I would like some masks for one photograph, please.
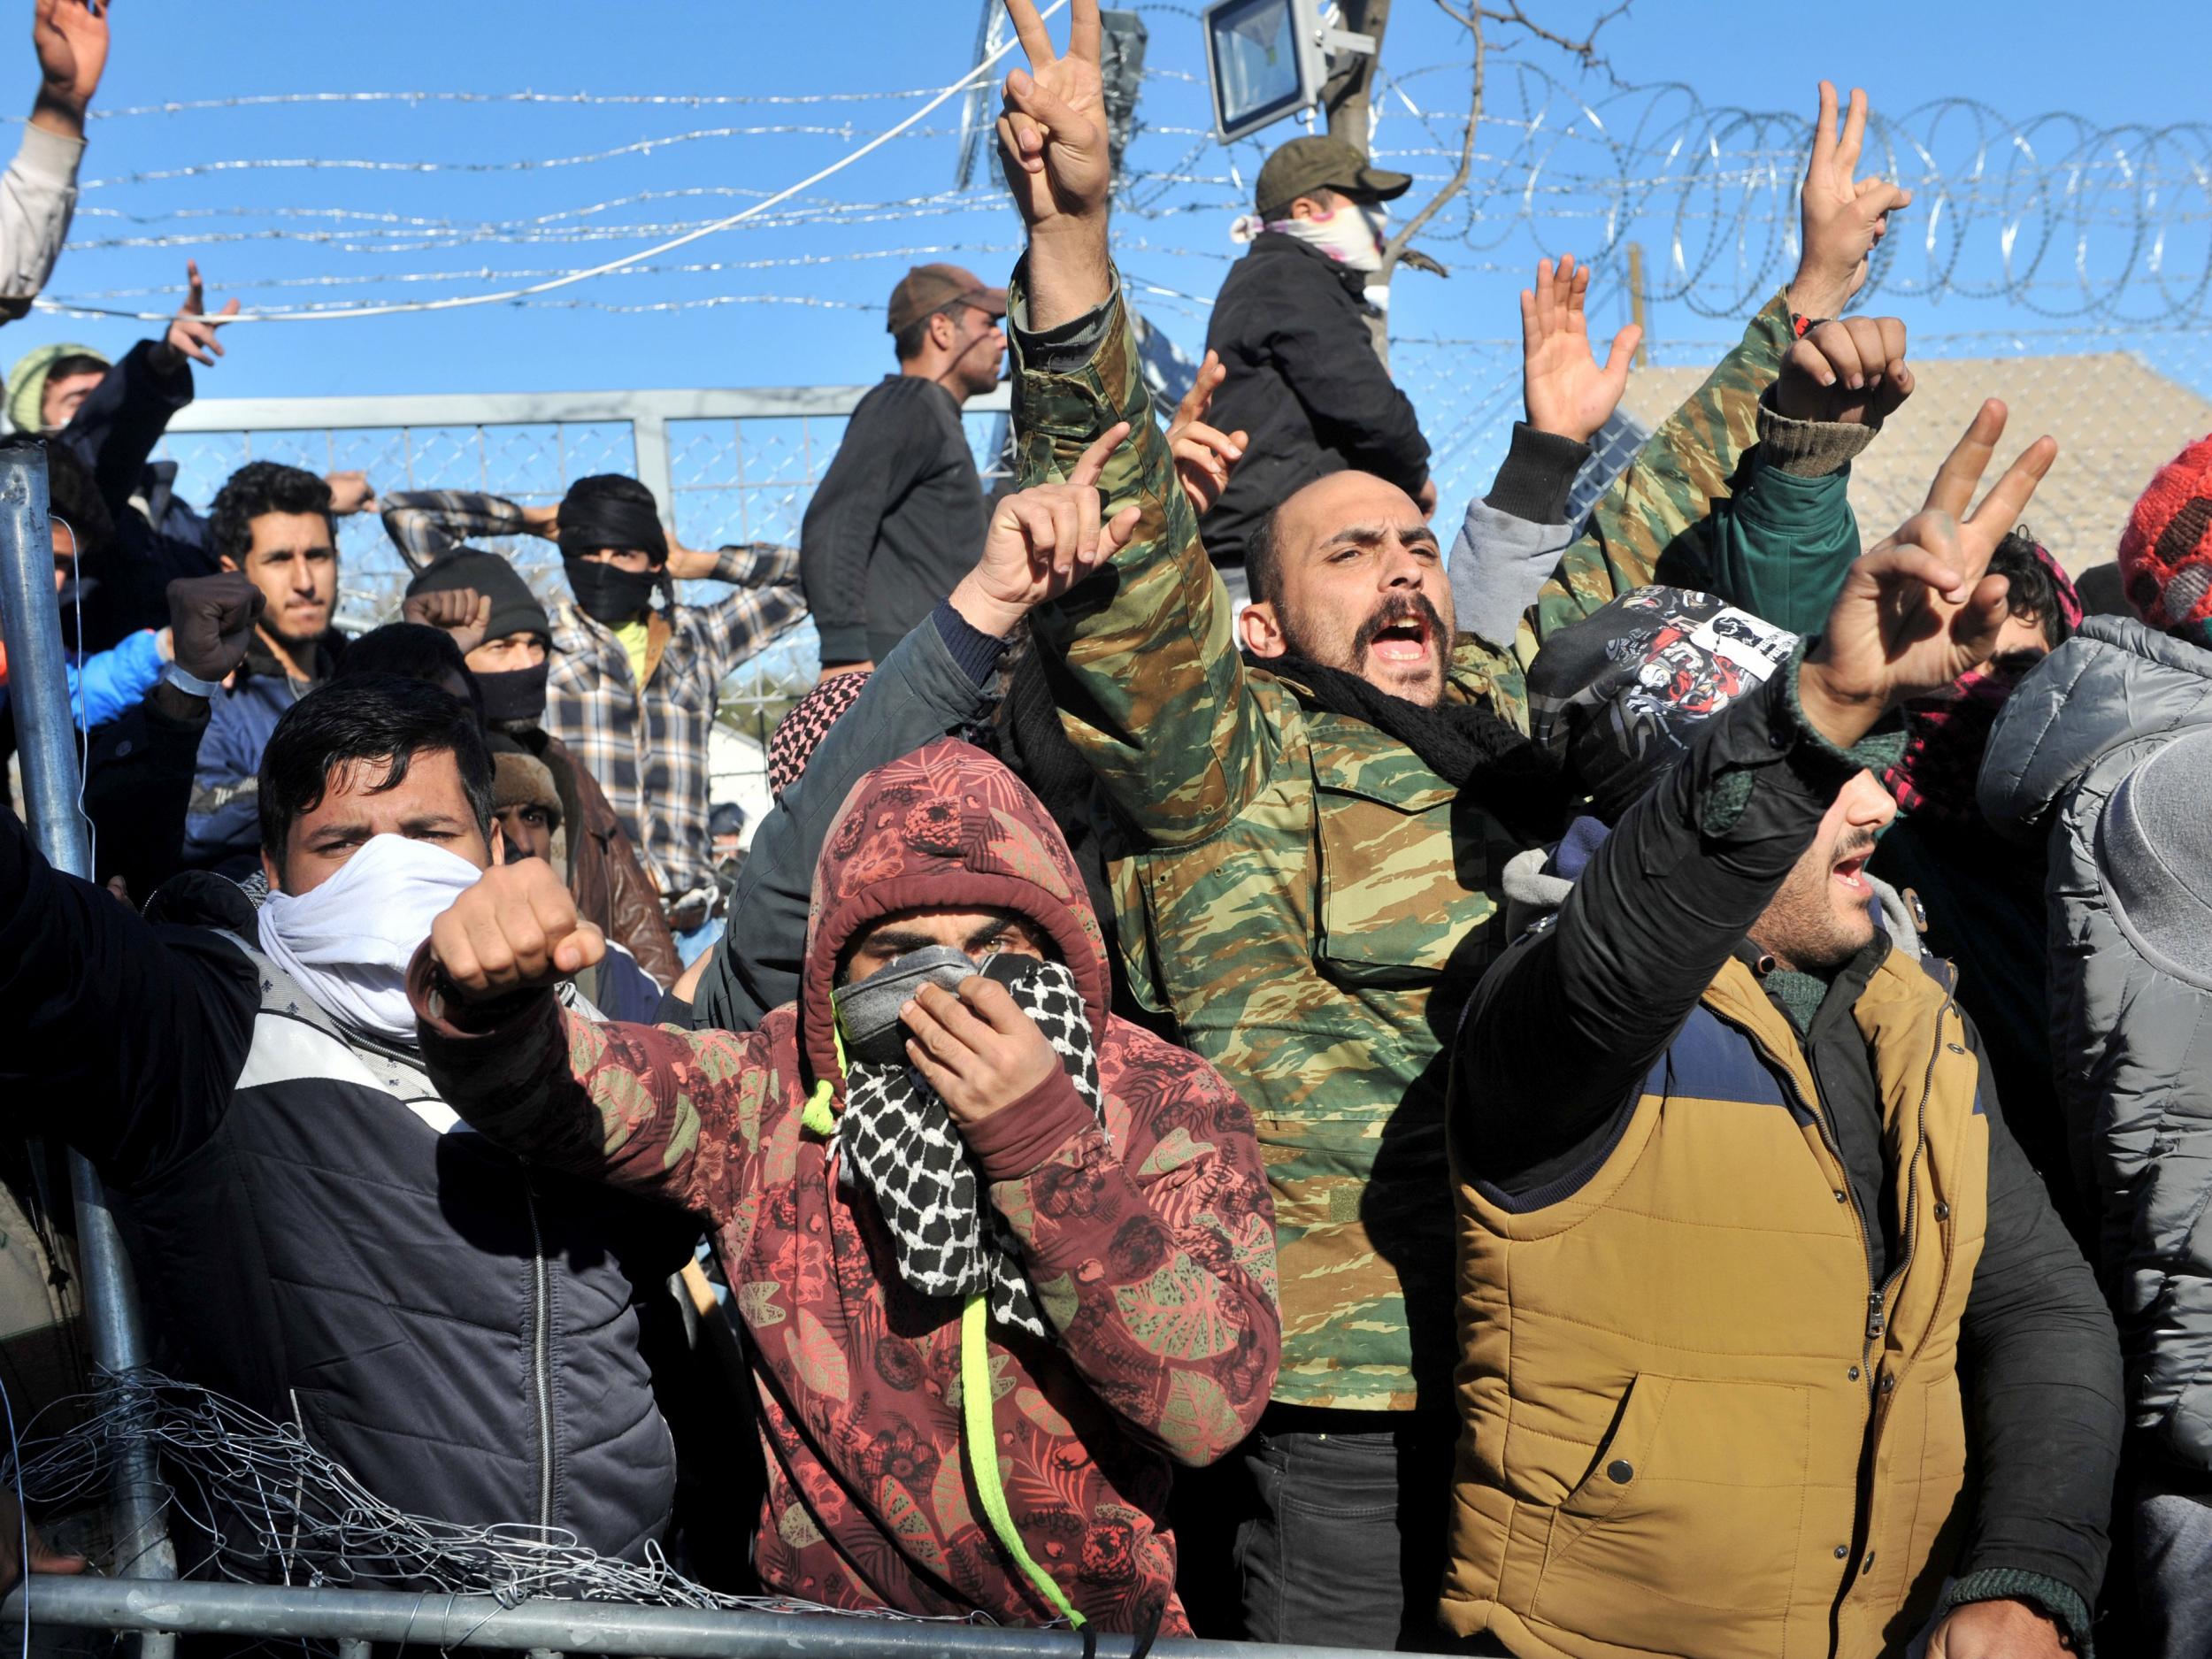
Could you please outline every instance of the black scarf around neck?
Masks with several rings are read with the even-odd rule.
[[[1363,722],[1403,743],[1438,775],[1479,802],[1518,838],[1532,842],[1557,836],[1568,797],[1558,771],[1524,734],[1482,703],[1446,701],[1430,708],[1383,691],[1361,676],[1295,657],[1260,658],[1246,653],[1246,664],[1286,681],[1310,708]]]

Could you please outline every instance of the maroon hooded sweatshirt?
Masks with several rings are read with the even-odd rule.
[[[947,740],[872,772],[857,785],[828,836],[816,874],[801,995],[747,1035],[588,1022],[560,1011],[549,991],[472,1009],[437,994],[425,950],[413,979],[426,1061],[442,1097],[477,1129],[534,1162],[668,1200],[710,1221],[751,1341],[769,1481],[757,1537],[757,1570],[773,1590],[828,1604],[1038,1624],[1056,1614],[993,1533],[962,1442],[959,1300],[923,1296],[904,1285],[872,1198],[840,1184],[832,1147],[801,1121],[809,1094],[825,1079],[843,1110],[830,996],[842,947],[878,918],[919,907],[1010,910],[1033,921],[1076,978],[1098,1047],[1104,1133],[1063,1071],[966,1134],[995,1204],[1018,1236],[1053,1340],[992,1329],[994,1455],[1021,1543],[1087,1621],[1127,1632],[1161,1603],[1164,1632],[1187,1632],[1164,1515],[1171,1464],[1216,1461],[1248,1432],[1273,1387],[1279,1347],[1271,1206],[1248,1109],[1206,1062],[1110,1015],[1104,944],[1066,843],[1036,798],[995,759]]]

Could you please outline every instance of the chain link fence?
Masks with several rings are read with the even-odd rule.
[[[160,457],[178,463],[177,493],[204,508],[230,473],[250,460],[274,460],[319,473],[360,470],[379,492],[440,488],[488,491],[527,506],[557,503],[576,479],[602,472],[642,476],[672,507],[676,540],[694,549],[757,541],[796,547],[806,506],[842,440],[849,411],[866,388],[811,388],[806,401],[840,410],[831,414],[727,414],[710,418],[621,419],[611,411],[628,400],[609,396],[609,418],[530,421],[487,418],[473,423],[295,426],[275,402],[239,408],[235,414],[286,424],[247,424],[219,400],[198,403],[165,439]],[[764,804],[764,749],[776,718],[814,681],[819,654],[810,623],[787,633],[737,670],[723,687],[719,721],[733,741],[718,744],[715,798],[739,798],[753,817]],[[340,520],[340,627],[357,634],[396,618],[409,573],[377,517],[366,513]],[[509,556],[545,602],[566,597],[557,549],[534,538],[486,538],[478,544]],[[1001,410],[968,413],[964,422],[979,467],[989,479],[996,470],[1007,419]],[[679,395],[680,401],[772,407],[788,398],[737,394]],[[725,592],[716,583],[684,583],[686,602],[710,604]],[[665,476],[650,461],[665,455]]]
[[[165,444],[184,498],[206,504],[229,472],[250,459],[279,459],[319,472],[360,469],[380,491],[442,488],[488,490],[528,505],[556,502],[576,478],[606,471],[644,476],[672,506],[676,536],[688,547],[762,541],[795,547],[807,503],[841,443],[858,387],[788,393],[609,394],[595,418],[588,397],[561,398],[564,419],[499,419],[523,399],[486,399],[485,419],[457,422],[442,398],[438,423],[292,426],[275,403],[242,406],[236,425],[221,402],[198,404]],[[1985,396],[2002,396],[2013,411],[2006,457],[2042,431],[2060,437],[2062,455],[2029,522],[2074,572],[2109,559],[2127,510],[2158,465],[2212,427],[2212,329],[2193,329],[1920,334],[1911,342],[1919,389],[1854,469],[1853,502],[1870,535],[1881,535],[1916,510],[1936,466]],[[1393,342],[1393,370],[1420,413],[1435,456],[1440,526],[1449,539],[1469,502],[1486,491],[1520,408],[1518,339],[1412,337]],[[1655,343],[1577,495],[1586,503],[1735,342],[1719,335]],[[788,634],[741,668],[724,688],[723,724],[748,741],[730,765],[757,770],[773,720],[814,679],[818,641],[810,626]],[[407,572],[375,518],[342,520],[341,625],[355,632],[396,618]],[[500,543],[547,599],[563,594],[557,553],[546,542]],[[995,407],[966,416],[967,434],[987,477],[997,467],[1006,417]],[[655,412],[671,399],[675,408],[714,402],[734,412],[665,418]],[[711,603],[714,584],[689,584],[688,601]],[[797,399],[830,412],[774,413]],[[620,411],[641,397],[656,400],[643,413]]]

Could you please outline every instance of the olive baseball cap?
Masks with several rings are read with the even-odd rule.
[[[918,321],[960,303],[997,318],[1006,313],[1006,289],[986,286],[979,278],[965,269],[948,264],[932,264],[910,268],[893,290],[887,310],[887,332],[896,334]]]
[[[1256,208],[1262,219],[1278,218],[1296,198],[1323,188],[1361,194],[1380,200],[1392,200],[1404,194],[1413,182],[1409,174],[1374,168],[1350,142],[1318,134],[1290,140],[1271,154],[1263,166],[1257,180]]]

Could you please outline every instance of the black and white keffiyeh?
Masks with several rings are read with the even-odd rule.
[[[1044,1339],[1049,1336],[1012,1229],[987,1197],[986,1184],[945,1104],[918,1072],[905,1065],[853,1061],[847,1069],[845,1105],[836,1134],[850,1180],[872,1196],[892,1239],[900,1277],[924,1295],[964,1298],[987,1291],[992,1320]],[[1005,984],[1018,1006],[1039,1026],[1062,1060],[1085,1104],[1103,1122],[1097,1054],[1079,991],[1064,964],[1002,956],[987,959],[980,971]]]

